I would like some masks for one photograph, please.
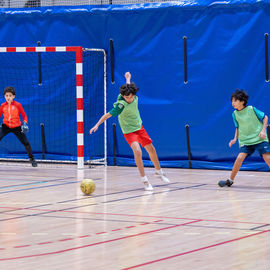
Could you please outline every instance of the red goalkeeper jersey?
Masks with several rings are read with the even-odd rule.
[[[20,114],[22,115],[23,121],[27,123],[27,116],[21,104],[20,103],[13,100],[10,105],[6,102],[1,104],[0,111],[0,118],[4,113],[4,118],[3,123],[10,128],[14,128],[20,126],[21,126],[21,121],[19,115]]]

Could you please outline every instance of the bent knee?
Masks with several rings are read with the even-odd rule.
[[[140,148],[135,148],[137,149],[133,149],[134,155],[135,156],[142,156],[142,152]]]

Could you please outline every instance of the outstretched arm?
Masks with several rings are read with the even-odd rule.
[[[236,128],[235,133],[234,139],[232,139],[229,143],[229,147],[230,147],[234,144],[235,144],[238,138],[238,133],[239,135],[238,130],[238,128]]]
[[[260,133],[259,132],[259,137],[263,139],[265,139],[266,135],[266,130],[268,123],[268,118],[265,114],[265,116],[263,120],[263,127]]]
[[[95,126],[90,129],[89,133],[92,134],[94,132],[96,132],[99,126],[100,125],[105,121],[112,116],[110,113],[107,113],[103,115],[96,124]]]
[[[126,84],[130,84],[131,76],[130,72],[126,72],[125,75],[126,80]]]

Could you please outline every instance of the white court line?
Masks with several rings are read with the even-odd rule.
[[[253,231],[249,230],[251,231],[243,231],[243,233],[248,234],[254,234],[258,232],[259,231]]]

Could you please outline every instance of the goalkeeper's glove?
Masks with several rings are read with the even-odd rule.
[[[27,133],[29,130],[29,128],[26,122],[25,121],[21,127],[21,129],[23,133]]]

